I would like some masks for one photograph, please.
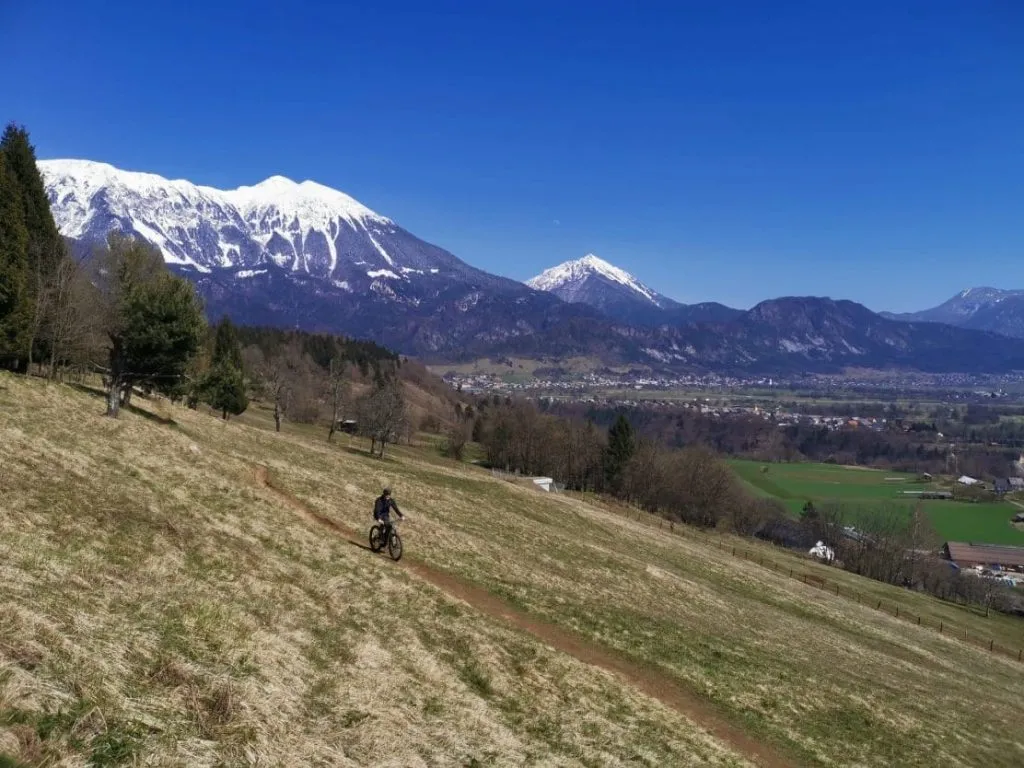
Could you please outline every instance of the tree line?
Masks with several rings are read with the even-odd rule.
[[[717,453],[771,462],[804,460],[866,466],[909,472],[946,473],[948,468],[950,437],[958,431],[945,432],[941,442],[931,424],[911,424],[909,430],[893,429],[878,431],[861,427],[833,429],[823,425],[804,423],[782,426],[753,414],[740,413],[704,414],[692,409],[672,408],[598,406],[580,403],[547,402],[540,404],[545,413],[590,421],[605,429],[623,412],[641,436],[670,447],[702,445]],[[1005,477],[1012,473],[1012,466],[1020,451],[1004,444],[988,445],[984,437],[1010,434],[1014,426],[1006,424],[992,427],[993,432],[984,434],[980,441],[958,446],[958,466],[960,472],[982,477]]]

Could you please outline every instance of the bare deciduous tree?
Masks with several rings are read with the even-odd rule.
[[[350,399],[351,387],[348,364],[333,357],[329,363],[328,380],[328,397],[330,405],[330,425],[327,440],[331,442],[338,427],[339,422],[343,415],[343,410],[347,405]]]
[[[402,428],[408,417],[401,383],[393,379],[384,381],[360,401],[358,412],[361,432],[371,438],[371,454],[376,453],[379,445],[379,456],[383,457],[386,444],[393,441]]]
[[[86,271],[69,257],[63,257],[57,265],[44,289],[46,312],[41,331],[41,339],[48,346],[50,355],[50,378],[57,378],[62,367],[68,365],[81,365],[100,359],[102,343],[99,336],[100,318],[96,310],[97,292],[89,281]]]
[[[281,423],[284,418],[293,417],[298,421],[309,420],[309,412],[319,411],[313,382],[315,378],[314,365],[304,354],[298,341],[293,341],[268,356],[255,346],[248,347],[242,352],[243,360],[257,394],[272,403],[276,432],[281,432]]]
[[[461,462],[464,459],[465,449],[469,439],[470,428],[469,425],[462,423],[456,423],[449,428],[444,446],[444,454],[449,457]]]

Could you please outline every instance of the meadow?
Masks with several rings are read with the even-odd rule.
[[[0,374],[0,761],[29,766],[193,765],[485,766],[786,766],[1018,766],[1024,762],[1019,716],[1024,665],[730,555],[697,531],[662,532],[655,521],[600,498],[539,492],[440,457],[433,447],[401,446],[382,459],[369,458],[361,441],[345,437],[329,445],[320,433],[290,427],[275,435],[258,412],[226,422],[199,411],[141,399],[116,422],[102,417],[103,400],[92,393]],[[791,568],[817,569],[879,599],[902,601],[933,624],[938,618],[1009,647],[1024,647],[1024,623],[1002,616],[985,617],[932,598],[868,581],[755,542],[736,540]],[[409,518],[402,528],[407,554],[398,565],[362,547],[373,497],[387,482]]]
[[[922,505],[940,536],[945,540],[981,542],[1024,546],[1024,532],[1011,524],[1011,518],[1022,509],[1007,501],[973,503],[948,500],[924,500],[908,499],[904,491],[939,489],[935,483],[917,483],[915,475],[880,470],[815,463],[766,463],[738,459],[728,461],[745,486],[755,495],[779,499],[793,514],[797,514],[809,500],[817,504],[832,501],[847,503],[855,515],[858,509],[884,505],[910,513],[918,504]]]

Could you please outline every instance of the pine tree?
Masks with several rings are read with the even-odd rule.
[[[27,251],[28,235],[19,187],[13,175],[8,169],[4,154],[0,151],[0,363],[16,363],[24,349],[24,334],[27,315]]]
[[[606,450],[606,479],[613,492],[618,492],[621,487],[621,483],[624,470],[636,451],[636,441],[632,426],[624,414],[620,413],[608,432],[608,444]]]
[[[0,151],[4,155],[8,170],[19,190],[25,225],[28,233],[27,248],[27,280],[26,289],[29,314],[25,351],[29,365],[36,354],[39,334],[46,317],[47,288],[63,259],[67,258],[66,250],[52,215],[42,176],[37,166],[35,152],[25,128],[11,123],[6,128],[0,140]]]
[[[176,393],[191,360],[199,349],[206,327],[201,305],[192,285],[184,279],[173,275],[168,271],[160,253],[147,244],[122,235],[112,234],[108,241],[108,248],[96,261],[95,281],[101,305],[103,330],[108,341],[108,415],[117,418],[121,401],[134,384],[145,384],[165,393]]]
[[[248,405],[243,371],[242,354],[237,332],[230,319],[225,317],[218,324],[215,331],[212,365],[203,382],[203,399],[213,408],[221,412],[222,418],[227,419],[229,415],[238,415],[245,411]]]
[[[241,347],[238,336],[237,330],[229,318],[225,317],[216,325],[212,364],[215,366],[224,364],[239,370],[243,368]]]
[[[203,383],[203,400],[220,413],[225,421],[229,415],[238,415],[244,412],[248,406],[248,402],[242,370],[223,363],[214,366],[207,374]]]

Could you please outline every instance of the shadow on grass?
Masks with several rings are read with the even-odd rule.
[[[349,544],[365,551],[373,554],[377,554],[365,543],[361,543],[351,538],[347,538],[346,540]]]
[[[395,459],[389,455],[381,457],[376,454],[371,454],[368,450],[351,446],[343,446],[339,449],[351,455],[363,458],[368,458],[385,463],[389,463],[393,464],[397,463]]]
[[[177,422],[173,419],[163,417],[132,404],[121,406],[123,410],[140,417],[148,421],[165,426],[178,426]],[[69,383],[68,386],[84,394],[101,399],[105,404],[107,393],[103,389],[93,386],[76,383]]]

